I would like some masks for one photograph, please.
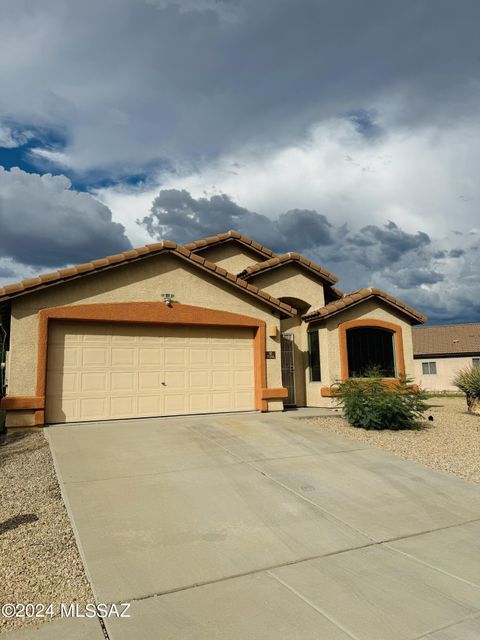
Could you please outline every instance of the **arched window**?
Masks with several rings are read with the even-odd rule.
[[[364,326],[360,327],[354,327],[347,330],[346,334],[348,365],[348,377],[364,377],[373,370],[377,371],[384,378],[395,377],[396,373],[394,343],[394,332],[385,328]]]

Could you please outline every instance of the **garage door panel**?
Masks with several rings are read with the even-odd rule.
[[[189,366],[204,366],[209,363],[210,359],[210,351],[206,345],[204,348],[199,348],[197,347],[189,349]]]
[[[246,389],[251,389],[253,382],[252,377],[252,373],[250,370],[240,371],[238,370],[233,372],[233,384],[235,388],[240,387]]]
[[[156,394],[155,395],[144,395],[138,396],[138,415],[145,416],[155,416],[163,414],[163,407],[162,398]]]
[[[107,348],[95,347],[87,346],[82,348],[81,349],[81,362],[84,367],[107,367],[109,363],[109,353]],[[69,362],[69,366],[72,366]],[[78,366],[76,363],[74,366]]]
[[[177,329],[172,331],[166,331],[164,337],[164,341],[166,345],[184,343],[187,338],[187,334],[186,329],[182,328]]]
[[[66,347],[63,349],[61,344],[59,349],[53,352],[52,357],[49,363],[52,369],[62,370],[70,368],[76,368],[79,366],[80,358],[79,360],[80,353],[76,347]]]
[[[178,414],[184,414],[188,412],[186,401],[186,393],[172,394],[167,393],[164,397],[164,409],[165,413],[173,415]]]
[[[110,398],[109,417],[114,418],[120,418],[126,415],[131,415],[137,413],[137,396],[130,396],[111,396]]]
[[[168,367],[173,365],[185,367],[187,363],[185,348],[175,348],[165,347],[164,357],[165,367]]]
[[[185,390],[186,386],[187,371],[165,371],[164,379],[165,385],[169,390],[173,388],[178,389]]]
[[[205,393],[191,393],[188,395],[189,405],[189,413],[207,413],[212,411],[210,399],[209,395]]]
[[[63,392],[64,393],[75,392],[78,387],[77,374],[70,372],[63,372],[62,370],[56,371],[57,370],[50,372],[50,378],[52,386],[55,390],[57,396],[61,396]]]
[[[79,400],[75,398],[57,397],[58,407],[57,411],[59,416],[59,421],[64,421],[77,420],[80,414],[79,411]]]
[[[159,348],[156,346],[151,348],[147,348],[143,346],[138,350],[139,356],[139,365],[148,367],[152,366],[159,367],[163,366],[163,357],[164,353],[163,348]]]
[[[232,352],[233,356],[234,364],[244,366],[252,366],[252,355],[250,352],[243,349],[237,349]]]
[[[109,376],[110,378],[110,391],[113,392],[132,392],[137,390],[138,386],[138,377],[136,372],[125,372],[111,371]]]
[[[133,345],[128,347],[113,347],[111,350],[111,366],[116,367],[120,366],[122,367],[126,365],[130,366],[134,366],[137,361],[137,351]]]
[[[114,344],[119,345],[117,344],[122,344],[129,345],[133,344],[137,341],[137,337],[135,335],[131,335],[129,330],[122,334],[115,334],[111,335],[110,341]]]
[[[96,343],[105,344],[105,335],[100,331],[93,326],[91,327],[87,327],[85,333],[76,337],[78,342],[90,343],[94,344]],[[66,342],[70,341],[74,342],[74,336],[70,333],[68,333],[68,328],[65,334],[65,338]],[[108,336],[108,341],[111,342],[111,336]]]
[[[215,413],[215,411],[228,411],[232,409],[233,403],[232,398],[233,394],[229,392],[217,392],[212,398],[212,409]]]
[[[206,390],[210,389],[212,385],[211,378],[211,372],[208,370],[196,370],[188,372],[188,377],[189,385],[188,385],[191,390],[197,390],[201,388]]]
[[[227,349],[223,348],[219,349],[220,348],[213,348],[211,354],[212,352],[212,365],[220,365],[231,366],[233,358],[232,357],[232,352]]]
[[[105,419],[108,415],[107,408],[108,398],[104,397],[87,397],[79,399],[79,411],[81,419],[88,420]]]
[[[196,332],[192,332],[188,339],[191,346],[194,347],[200,346],[200,347],[208,345],[210,341],[208,336],[203,335],[200,333]]]
[[[212,373],[212,387],[218,389],[227,389],[231,390],[233,387],[233,372],[229,370],[213,370]]]
[[[104,393],[108,391],[108,376],[107,372],[92,372],[91,371],[80,374],[80,390],[83,392],[102,392]],[[76,390],[70,388],[68,391],[72,393]]]
[[[144,325],[114,325],[106,323],[54,322],[50,328],[47,364],[47,386],[46,419],[50,422],[80,421],[238,410],[250,410],[254,408],[253,331],[241,328],[156,326]]]
[[[248,391],[239,391],[234,393],[234,404],[235,410],[247,410],[251,405],[251,393]]]
[[[144,391],[153,390],[157,391],[160,387],[163,380],[163,373],[156,371],[139,371],[138,376],[138,389]]]

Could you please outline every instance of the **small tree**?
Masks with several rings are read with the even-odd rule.
[[[427,407],[425,402],[427,395],[424,391],[413,385],[412,380],[406,377],[402,377],[398,380],[388,384],[376,373],[367,378],[358,379],[350,379],[333,385],[339,396],[339,401],[347,420],[352,426],[368,429],[402,429],[414,427],[423,416],[423,412]]]
[[[456,375],[453,381],[453,384],[458,387],[461,391],[465,393],[466,397],[468,411],[473,414],[480,415],[480,367],[474,367],[472,366],[459,371]]]

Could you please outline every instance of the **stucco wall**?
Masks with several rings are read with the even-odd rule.
[[[255,253],[249,251],[237,243],[229,242],[228,243],[208,248],[198,254],[211,262],[217,264],[228,271],[237,275],[239,273],[249,266],[262,261],[262,257]]]
[[[293,265],[287,264],[258,275],[250,280],[254,285],[264,290],[277,298],[290,297],[297,298],[308,304],[311,310],[324,306],[324,290],[323,285],[318,279],[311,277],[305,272]]]
[[[320,392],[321,386],[329,386],[340,379],[340,355],[338,326],[343,323],[355,319],[369,319],[382,320],[400,325],[402,329],[403,344],[406,375],[415,379],[415,370],[413,356],[412,333],[411,326],[407,318],[393,309],[374,300],[367,300],[317,325],[312,324],[313,329],[316,325],[319,330],[320,354],[322,383],[312,383],[307,381],[307,401],[309,406],[331,406],[335,403],[329,398],[322,398]]]
[[[331,385],[330,366],[330,347],[329,342],[330,338],[330,334],[326,326],[318,325],[319,337],[320,365],[321,373],[321,381],[317,382],[310,381],[310,372],[307,367],[306,376],[306,400],[308,406],[332,406],[332,399],[321,397],[321,387]],[[305,333],[305,340],[308,339]],[[307,355],[307,365],[308,363],[308,353]]]
[[[236,291],[233,287],[173,256],[164,254],[76,280],[12,300],[12,314],[9,368],[8,396],[35,396],[36,376],[38,311],[43,308],[67,305],[113,302],[158,301],[162,292],[171,292],[175,294],[175,301],[186,304],[233,312],[254,317],[265,321],[267,326],[274,325],[279,328],[280,322],[277,312],[256,300]],[[278,351],[277,359],[267,361],[267,386],[272,387],[281,387],[280,355],[278,342],[267,336],[266,349]]]
[[[382,320],[395,323],[401,326],[402,330],[405,364],[405,370],[407,375],[413,377],[414,373],[412,334],[411,326],[404,316],[396,312],[390,307],[383,306],[374,300],[368,300],[349,309],[344,312],[326,320],[326,326],[328,335],[329,380],[327,384],[331,384],[340,378],[340,357],[338,327],[341,323],[356,319],[370,319]]]
[[[472,366],[472,357],[458,356],[453,357],[428,357],[414,360],[415,376],[415,380],[423,389],[434,391],[459,391],[459,389],[452,384],[452,381],[458,371]],[[422,362],[436,362],[437,374],[424,375],[422,369]]]

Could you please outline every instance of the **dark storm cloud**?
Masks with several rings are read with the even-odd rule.
[[[292,237],[304,249],[331,244],[334,242],[333,231],[333,227],[324,215],[312,210],[293,209],[281,214],[276,222],[279,231],[287,244],[291,243]]]
[[[185,242],[216,234],[223,230],[235,229],[280,252],[291,250],[291,237],[295,238],[297,248],[306,249],[333,243],[332,226],[324,216],[315,211],[294,209],[282,214],[276,221],[237,205],[230,197],[224,194],[194,199],[187,190],[161,190],[153,203],[150,215],[145,217],[142,222],[151,235],[161,238],[174,238],[178,241]]]
[[[407,268],[399,270],[395,275],[390,277],[398,288],[408,290],[424,284],[435,284],[443,281],[445,277],[443,274],[427,268]]]
[[[391,124],[414,126],[460,120],[477,113],[480,42],[478,35],[480,4],[473,0],[403,0],[370,0],[366,3],[355,0],[245,0],[241,2],[217,2],[210,0],[118,0],[114,2],[46,0],[31,11],[31,0],[4,0],[1,9],[0,32],[0,115],[29,127],[34,125],[59,126],[67,133],[64,162],[80,171],[102,167],[141,167],[160,158],[207,157],[251,143],[279,146],[302,137],[312,124],[345,113],[366,137],[379,134],[373,110],[378,103],[395,102]]]
[[[173,239],[179,242],[186,242],[233,228],[251,237],[277,252],[298,251],[340,276],[339,286],[346,291],[366,286],[378,286],[403,299],[428,315],[431,320],[439,322],[452,321],[472,321],[477,319],[479,291],[478,276],[480,268],[477,233],[471,234],[469,244],[462,250],[438,247],[425,232],[409,233],[393,222],[381,226],[369,225],[356,232],[343,225],[336,225],[324,215],[312,210],[290,210],[272,220],[238,205],[224,193],[210,198],[193,198],[187,190],[161,190],[149,214],[142,223],[156,239]]]
[[[150,214],[141,221],[151,235],[159,239],[173,239],[183,243],[231,229],[235,229],[255,239],[277,252],[288,251],[320,251],[334,261],[350,260],[353,256],[357,262],[378,268],[389,266],[410,251],[417,251],[429,245],[431,241],[428,235],[422,232],[411,234],[401,229],[392,221],[383,226],[368,225],[356,233],[350,232],[346,225],[338,226],[331,223],[325,215],[313,210],[293,209],[281,214],[273,220],[238,205],[226,194],[195,198],[186,190],[169,189],[161,191],[153,203]]]
[[[375,256],[376,260],[380,259],[386,263],[391,262],[395,262],[404,253],[413,249],[419,249],[430,244],[431,240],[427,234],[423,232],[418,232],[415,234],[408,233],[399,228],[394,222],[390,221],[382,227],[375,225],[368,225],[364,227],[357,233],[347,239],[348,243],[355,246],[370,247],[374,246],[380,249],[380,255]],[[371,263],[372,257],[371,252],[364,251],[364,260],[367,264]]]
[[[111,210],[88,194],[71,191],[69,180],[63,176],[39,175],[26,173],[19,169],[5,170],[0,167],[0,257],[7,257],[25,265],[40,267],[55,267],[86,261],[128,249],[131,245],[125,235],[123,225],[112,222]]]

